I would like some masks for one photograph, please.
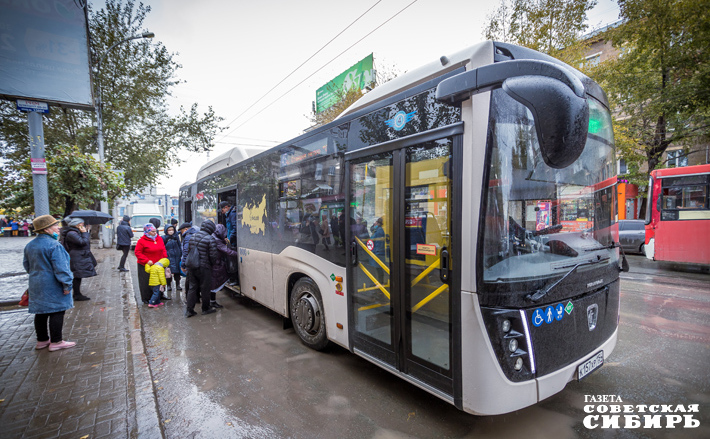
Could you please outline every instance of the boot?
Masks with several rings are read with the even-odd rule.
[[[211,294],[210,306],[214,308],[223,308],[223,306],[217,303],[216,300],[216,294],[217,293],[213,292]]]
[[[74,302],[75,301],[86,301],[91,300],[90,298],[80,293],[81,294],[73,295]]]

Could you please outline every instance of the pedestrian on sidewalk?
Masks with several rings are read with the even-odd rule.
[[[180,267],[182,271],[185,275],[185,284],[184,289],[187,297],[189,290],[190,277],[187,273],[188,271],[186,265],[187,252],[190,240],[195,233],[197,233],[198,229],[192,226],[192,222],[185,222],[179,226],[178,230],[180,235],[181,242],[182,256],[180,262]]]
[[[197,301],[198,291],[201,296],[202,315],[214,313],[216,309],[210,305],[210,294],[212,283],[212,268],[219,255],[212,234],[216,229],[215,223],[210,220],[206,220],[201,226],[199,231],[192,236],[188,244],[188,255],[190,250],[196,247],[199,253],[200,265],[200,269],[189,269],[188,274],[190,288],[188,293],[185,317],[191,317],[195,315],[194,307]]]
[[[123,216],[122,220],[116,231],[117,237],[117,249],[123,252],[119,265],[118,270],[122,272],[128,272],[129,270],[125,268],[125,263],[130,250],[134,234],[130,225],[130,217],[126,216]]]
[[[168,258],[163,258],[158,261],[154,265],[146,264],[145,269],[148,274],[149,272],[149,285],[152,290],[152,295],[149,301],[149,307],[155,308],[164,305],[160,300],[162,292],[164,292],[167,281],[166,283],[165,269],[169,267],[170,262]]]
[[[37,338],[36,350],[49,347],[49,352],[73,347],[77,343],[64,341],[62,332],[64,315],[66,310],[73,308],[72,292],[73,275],[70,265],[70,256],[64,248],[58,241],[59,233],[58,220],[49,215],[43,215],[36,218],[33,223],[37,236],[24,247],[23,267],[29,274],[29,313],[35,314],[35,327]]]
[[[174,278],[175,284],[175,289],[177,292],[182,291],[180,283],[181,277],[179,265],[182,257],[182,248],[180,244],[179,235],[176,231],[175,226],[171,225],[165,227],[165,231],[162,238],[166,248],[167,256],[170,261],[170,265],[171,277],[167,279],[167,291],[170,292],[173,290],[172,285]]]
[[[167,258],[167,254],[163,240],[158,237],[157,233],[157,229],[151,222],[144,225],[144,233],[136,244],[135,253],[137,260],[137,267],[139,288],[142,300],[144,304],[148,304],[153,294],[151,286],[149,284],[149,275],[145,268],[146,265],[151,265],[163,258]]]
[[[75,301],[86,301],[91,299],[81,293],[81,287],[82,279],[98,275],[94,269],[97,264],[96,260],[90,249],[90,234],[84,223],[84,219],[80,218],[72,218],[69,224],[69,229],[65,236],[65,240],[64,245],[70,256],[70,265],[74,275],[73,288],[73,297]]]
[[[227,230],[224,225],[218,224],[215,231],[212,235],[218,252],[218,256],[214,262],[212,269],[212,276],[210,296],[210,306],[217,308],[224,307],[216,302],[216,293],[224,287],[228,281],[230,276],[228,270],[228,266],[227,258],[237,258],[239,254],[228,246],[229,240],[227,237]]]

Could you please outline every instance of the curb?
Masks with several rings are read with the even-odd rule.
[[[148,359],[146,353],[142,323],[140,311],[136,302],[132,270],[122,277],[121,282],[122,286],[121,293],[127,313],[128,326],[132,364],[129,362],[128,366],[132,368],[134,383],[134,399],[135,407],[131,407],[134,414],[133,424],[135,433],[133,437],[151,439],[158,437],[165,438],[164,433],[161,427],[158,411],[157,398]]]

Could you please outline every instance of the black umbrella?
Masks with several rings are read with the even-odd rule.
[[[106,213],[101,212],[93,210],[76,210],[68,216],[71,218],[80,218],[84,220],[86,225],[103,224],[113,219],[113,217]]]

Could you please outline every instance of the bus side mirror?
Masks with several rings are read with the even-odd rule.
[[[589,123],[589,107],[586,99],[577,95],[565,84],[556,79],[547,77],[527,75],[508,78],[503,82],[503,90],[514,99],[527,107],[532,113],[534,120],[542,157],[545,163],[550,167],[559,169],[567,167],[579,158],[585,147]]]

